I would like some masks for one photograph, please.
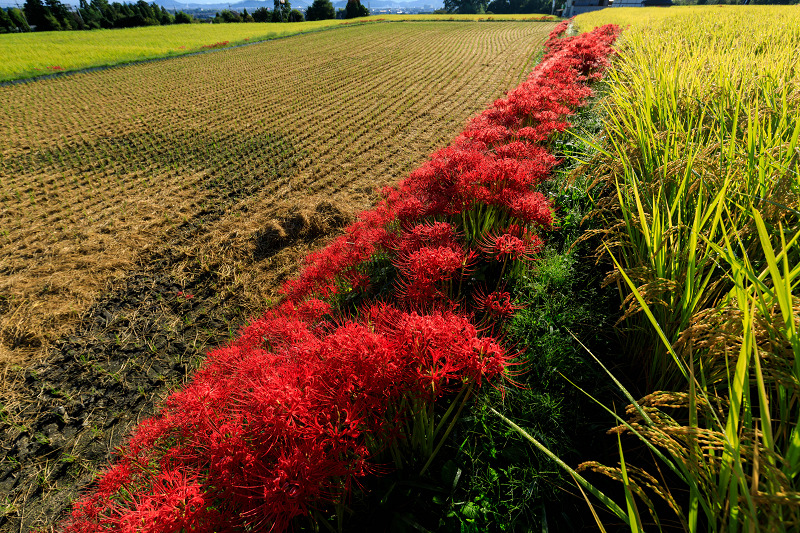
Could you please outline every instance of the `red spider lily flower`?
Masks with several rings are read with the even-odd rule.
[[[409,280],[428,284],[432,284],[451,279],[453,274],[464,267],[467,256],[461,247],[438,246],[436,247],[421,247],[404,258],[400,258],[395,265]]]
[[[166,469],[159,472],[153,481],[148,492],[140,496],[134,510],[120,520],[119,526],[122,531],[138,532],[185,531],[196,531],[202,529],[202,523],[215,514],[206,510],[210,503],[205,497],[197,478],[189,476],[180,469]]]
[[[512,216],[526,223],[534,223],[543,227],[548,227],[552,224],[553,218],[550,204],[544,195],[539,192],[532,192],[511,200],[509,206]]]
[[[397,294],[399,298],[411,303],[419,304],[424,306],[445,300],[447,296],[442,290],[445,284],[455,278],[459,272],[464,276],[473,266],[476,255],[471,251],[466,252],[459,244],[450,246],[424,247],[411,253],[406,257],[396,258],[395,265],[403,276],[398,284]]]
[[[229,352],[222,354],[235,365],[237,356],[247,357],[246,349],[261,348],[272,350],[277,350],[282,348],[315,340],[308,327],[308,323],[295,315],[284,315],[276,313],[268,313],[263,317],[258,319],[238,333],[240,337],[235,341],[234,346],[239,348],[245,352]]]
[[[305,265],[299,277],[284,284],[281,290],[291,301],[302,301],[313,294],[324,298],[336,293],[336,277],[342,272],[353,269],[366,260],[389,239],[389,232],[386,227],[394,218],[393,212],[385,206],[379,206],[374,210],[361,213],[358,221],[348,226],[344,234],[336,239],[324,249],[310,254],[305,258]]]
[[[479,243],[479,247],[482,252],[491,258],[498,261],[513,260],[517,261],[522,260],[531,260],[535,252],[538,252],[537,242],[532,239],[536,236],[528,235],[527,239],[519,237],[512,233],[502,233],[500,234],[490,234],[483,237]]]
[[[131,482],[132,476],[132,471],[129,463],[124,461],[119,463],[112,468],[105,472],[101,478],[97,488],[97,493],[104,497],[108,497],[120,489],[124,485]]]
[[[480,385],[483,379],[491,379],[503,374],[508,367],[512,358],[501,345],[496,342],[492,337],[473,338],[470,344],[472,359],[471,358],[472,376],[476,384]]]
[[[460,246],[456,243],[457,236],[455,230],[451,224],[444,222],[427,223],[419,224],[403,232],[394,246],[395,251],[399,257],[406,257],[412,253],[417,251],[424,247],[447,247],[452,248]]]
[[[419,280],[403,281],[399,282],[396,291],[397,297],[401,300],[417,306],[425,307],[443,302],[447,299],[447,295],[438,287],[434,283],[421,279]]]
[[[509,292],[501,291],[496,291],[486,294],[480,289],[473,294],[474,303],[477,310],[482,311],[495,319],[504,320],[510,318],[518,310],[524,307],[514,304],[511,300],[511,296]]]
[[[535,254],[539,252],[544,243],[540,237],[524,226],[517,224],[510,224],[503,232],[519,238],[526,242],[531,252]]]
[[[318,322],[325,316],[331,314],[332,308],[329,303],[319,299],[312,298],[299,304],[295,308],[292,302],[286,302],[284,305],[292,306],[282,312],[288,315],[293,314],[300,319],[309,323],[314,323]]]

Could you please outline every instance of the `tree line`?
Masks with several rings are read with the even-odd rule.
[[[182,11],[173,14],[154,2],[149,4],[144,0],[139,0],[133,4],[115,2],[111,3],[107,0],[81,0],[78,8],[74,9],[59,0],[26,0],[23,7],[0,8],[0,33],[40,31],[80,30],[121,28],[189,23],[198,22],[192,16]],[[291,7],[289,0],[274,0],[274,10],[261,7],[249,14],[246,9],[240,12],[224,9],[211,20],[216,23],[247,22],[300,22],[304,20],[318,20],[338,18],[351,18],[369,15],[369,10],[358,0],[349,0],[346,8],[336,12],[330,0],[315,0],[305,13]]]
[[[444,0],[444,9],[439,12],[446,13],[473,14],[551,14],[554,6],[552,0]],[[733,4],[798,4],[800,0],[673,0],[674,5]],[[555,0],[555,9],[564,8],[564,0]]]
[[[330,0],[315,0],[306,10],[305,14],[296,9],[291,9],[290,0],[274,0],[274,7],[271,11],[264,7],[259,7],[250,15],[245,8],[241,14],[235,11],[227,10],[217,13],[213,20],[215,22],[295,22],[321,20],[338,18],[345,19],[367,16],[369,15],[369,9],[361,4],[360,0],[349,0],[345,8],[337,11]]]
[[[187,23],[195,21],[191,16],[183,12],[173,14],[154,2],[149,4],[144,0],[140,0],[134,4],[110,3],[106,0],[81,0],[78,9],[74,9],[58,0],[26,0],[22,9],[16,8],[0,9],[0,33],[13,32],[73,30],[80,30],[120,28]]]
[[[444,6],[443,13],[473,14],[550,14],[553,7],[553,0],[444,0]],[[555,0],[556,7],[563,6],[565,0]]]

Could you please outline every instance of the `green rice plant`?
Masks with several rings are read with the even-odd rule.
[[[700,531],[702,525],[709,531],[793,531],[800,525],[800,491],[797,483],[800,470],[800,432],[798,425],[800,390],[800,344],[797,333],[800,316],[800,299],[794,294],[800,280],[800,232],[795,231],[787,242],[779,223],[779,249],[775,249],[766,223],[758,209],[742,206],[753,218],[761,254],[766,259],[761,266],[756,266],[741,235],[730,229],[739,216],[726,211],[723,221],[725,247],[706,242],[729,269],[730,290],[714,310],[717,320],[708,319],[698,326],[692,347],[711,353],[701,360],[724,360],[726,380],[706,389],[705,368],[689,368],[687,379],[688,393],[656,392],[627,408],[630,415],[646,410],[648,421],[639,414],[616,429],[634,434],[647,444],[666,450],[659,458],[671,468],[678,467],[690,490],[688,515],[678,514],[687,531]],[[667,413],[667,408],[688,411],[688,420],[678,421]],[[632,280],[624,278],[642,306],[647,306]],[[660,329],[652,313],[648,313],[652,326]],[[666,349],[674,354],[672,347],[665,343]],[[705,519],[697,521],[700,510]]]
[[[734,234],[734,240],[726,239],[725,247],[710,245],[731,268],[730,276],[735,286],[724,303],[743,317],[740,341],[742,352],[747,351],[752,358],[737,367],[734,392],[731,396],[731,409],[744,409],[743,419],[759,417],[761,441],[770,454],[768,461],[775,466],[790,480],[794,480],[800,472],[800,429],[798,425],[800,392],[800,339],[798,335],[798,321],[800,317],[800,298],[796,295],[800,277],[800,233],[795,229],[787,243],[782,224],[778,226],[778,236],[770,235],[766,222],[758,210],[750,208],[757,229],[758,239],[764,258],[760,265],[755,264],[741,238]],[[753,398],[743,398],[744,383],[755,383]],[[740,413],[732,412],[732,419],[738,419]]]
[[[793,390],[774,378],[774,361],[757,341],[770,337],[758,334],[755,325],[764,311],[775,314],[775,302],[784,302],[779,311],[788,315],[782,326],[770,333],[793,349],[800,308],[796,297],[790,306],[786,291],[796,285],[800,266],[787,263],[788,247],[797,245],[797,234],[769,263],[771,289],[751,271],[740,260],[734,266],[736,285],[731,294],[745,313],[739,314],[742,334],[727,347],[739,344],[739,352],[733,353],[727,389],[704,392],[692,367],[687,376],[688,393],[657,391],[637,401],[595,357],[631,403],[626,410],[628,420],[605,408],[620,424],[612,430],[617,434],[620,458],[618,466],[610,468],[593,461],[585,462],[574,470],[560,460],[555,461],[633,531],[643,530],[643,521],[636,501],[644,502],[654,526],[661,532],[664,517],[659,517],[647,492],[660,496],[674,513],[684,531],[794,531],[800,524],[800,492],[797,487],[798,431],[797,375],[792,376]],[[656,474],[663,468],[684,486],[671,486],[644,470],[626,463],[621,434],[632,435],[648,448],[656,462]],[[627,513],[579,473],[589,469],[623,482]],[[769,413],[769,402],[785,395],[792,410],[785,426]],[[500,413],[496,413],[540,450],[554,455],[533,437]],[[647,306],[633,282],[627,278],[631,291]],[[783,445],[776,445],[774,434],[784,435]],[[606,530],[593,507],[592,512],[601,530]],[[767,255],[772,246],[764,242]],[[660,329],[654,319],[651,326]]]
[[[796,205],[800,182],[798,152],[800,89],[796,83],[800,35],[795,26],[800,19],[800,10],[791,8],[785,11],[718,10],[711,19],[707,10],[677,10],[667,15],[644,10],[624,35],[618,58],[609,72],[608,93],[602,104],[606,119],[604,139],[595,143],[601,155],[592,162],[594,176],[608,184],[610,193],[600,203],[596,214],[604,221],[607,250],[634,281],[671,345],[676,342],[698,312],[713,307],[731,286],[707,242],[722,243],[723,232],[719,222],[723,212],[731,213],[730,227],[750,234],[746,246],[755,245],[753,223],[747,212],[732,206],[749,198],[764,211],[772,226],[787,216],[777,205]],[[622,282],[619,268],[606,280],[619,286],[630,328],[640,334],[628,336],[630,346],[644,348],[636,357],[644,360],[650,387],[665,388],[684,380],[664,345],[653,338],[641,305]],[[761,16],[775,14],[775,20],[765,25]],[[744,42],[739,37],[743,32],[753,36]]]

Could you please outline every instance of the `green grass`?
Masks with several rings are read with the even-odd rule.
[[[528,20],[542,17],[538,15],[504,15],[500,16],[474,15],[390,15],[368,17],[356,20],[330,20],[293,23],[263,23],[197,24],[86,31],[72,31],[8,34],[0,35],[0,57],[4,58],[0,65],[0,82],[34,77],[58,72],[121,64],[144,60],[182,55],[204,50],[208,46],[227,41],[226,47],[278,38],[303,33],[333,28],[341,25],[385,21],[431,21]]]
[[[297,23],[282,23],[198,24],[87,31],[73,31],[9,34],[0,35],[0,57],[6,58],[0,65],[0,81],[26,78],[54,72],[52,67],[57,66],[67,71],[92,67],[112,65],[148,59],[180,55],[200,51],[202,47],[226,41],[231,45],[258,41],[327,28],[337,25],[344,21],[333,20]]]

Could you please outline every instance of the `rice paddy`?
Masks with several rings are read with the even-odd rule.
[[[0,57],[5,58],[0,64],[0,82],[70,71],[201,52],[210,48],[222,48],[280,38],[298,34],[367,23],[409,21],[451,21],[548,20],[554,17],[535,15],[511,15],[493,16],[481,15],[385,15],[353,20],[328,20],[291,23],[243,23],[211,24],[205,23],[106,30],[7,34],[0,35]]]

